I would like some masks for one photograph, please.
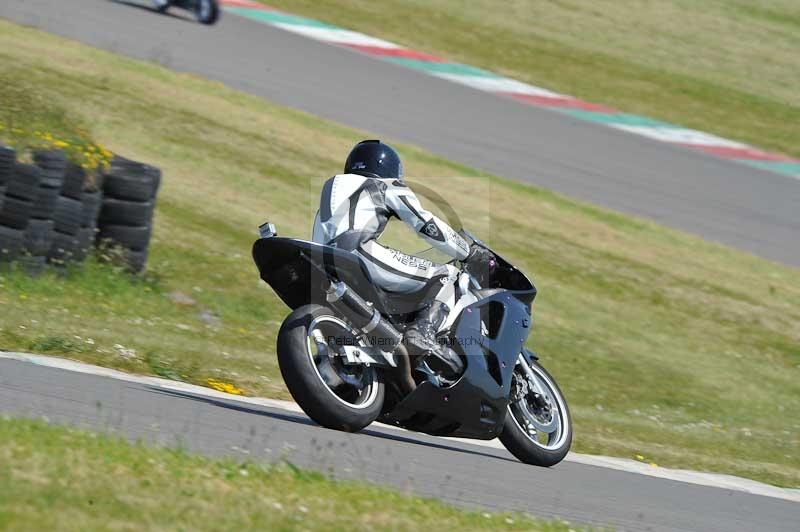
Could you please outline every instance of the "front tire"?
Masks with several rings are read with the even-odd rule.
[[[567,404],[561,391],[552,376],[536,361],[529,362],[522,355],[514,373],[515,380],[527,374],[531,378],[526,380],[526,393],[509,403],[504,426],[499,438],[505,447],[522,462],[533,465],[547,467],[555,465],[562,461],[569,451],[572,440],[572,424]],[[529,373],[520,364],[528,364]],[[531,379],[535,382],[535,386],[527,384]]]
[[[280,371],[292,397],[311,419],[326,428],[350,432],[358,431],[376,420],[381,413],[385,395],[385,390],[381,374],[375,367],[357,366],[345,366],[336,351],[345,342],[331,341],[344,339],[355,341],[357,345],[361,342],[354,330],[330,309],[314,304],[299,307],[286,318],[279,331],[277,350]]]

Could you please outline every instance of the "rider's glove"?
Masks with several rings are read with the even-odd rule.
[[[494,259],[494,254],[484,247],[474,243],[470,246],[470,251],[468,256],[465,260],[468,264],[476,266],[483,265],[488,266],[490,261]]]
[[[473,243],[468,256],[465,260],[466,269],[470,275],[474,276],[481,284],[488,282],[490,278],[495,261],[494,254],[482,246]]]

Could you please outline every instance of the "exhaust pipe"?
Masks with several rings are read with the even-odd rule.
[[[398,365],[397,370],[400,388],[407,394],[412,392],[417,387],[412,375],[411,363],[407,349],[402,343],[403,334],[398,331],[386,320],[381,316],[380,312],[358,295],[343,282],[332,282],[326,292],[326,300],[333,308],[343,314],[348,320],[365,334],[370,345],[379,347],[382,351],[394,353]]]
[[[403,335],[381,316],[380,312],[358,295],[343,282],[332,282],[326,292],[326,300],[334,309],[342,313],[348,320],[365,334],[371,346],[378,347],[383,351],[391,353],[400,345]]]

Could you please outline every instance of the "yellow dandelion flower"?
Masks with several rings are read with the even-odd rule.
[[[243,390],[230,383],[223,382],[213,378],[208,378],[206,381],[207,384],[214,389],[226,393],[236,395],[243,395]]]

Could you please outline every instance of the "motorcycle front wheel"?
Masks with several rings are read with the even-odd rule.
[[[376,368],[363,365],[346,365],[342,355],[344,345],[364,345],[356,331],[329,308],[313,304],[299,307],[286,318],[278,334],[277,352],[280,371],[292,397],[310,418],[324,427],[349,432],[358,431],[376,420],[381,413],[385,395],[385,389],[381,374]]]
[[[499,436],[501,442],[512,454],[524,463],[547,467],[552,466],[562,461],[569,451],[572,440],[572,424],[567,404],[561,391],[552,376],[536,361],[529,362],[521,355],[514,372],[511,400],[509,404],[502,432]]]

